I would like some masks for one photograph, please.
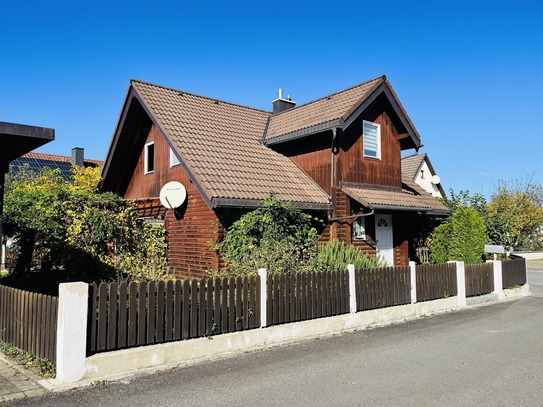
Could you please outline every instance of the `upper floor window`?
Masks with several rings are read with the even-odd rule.
[[[366,235],[365,218],[361,217],[356,219],[353,223],[353,235],[354,239],[359,240],[364,240],[366,239]]]
[[[173,167],[180,164],[180,160],[179,159],[171,147],[170,149],[170,167]]]
[[[144,151],[144,174],[152,173],[154,170],[154,142],[150,142],[150,143],[145,144]]]
[[[379,124],[363,120],[363,137],[364,157],[374,158],[377,159],[381,159],[381,141],[380,126]]]

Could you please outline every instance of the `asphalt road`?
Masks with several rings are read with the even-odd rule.
[[[83,389],[13,402],[14,406],[299,406],[491,406],[543,406],[543,266],[539,272],[529,272],[529,281],[533,296],[522,299],[448,313],[399,324],[245,354],[237,357],[159,373],[122,382],[102,384]]]

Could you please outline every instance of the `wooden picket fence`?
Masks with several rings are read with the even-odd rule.
[[[482,263],[480,264],[465,264],[465,274],[466,296],[469,297],[487,294],[494,291],[493,263]]]
[[[355,270],[355,279],[357,303],[357,311],[367,310],[398,305],[408,304],[411,302],[410,281],[410,267],[388,267],[390,268],[368,269]]]
[[[91,284],[89,290],[89,321],[87,347],[88,354],[104,351],[180,340],[256,328],[260,326],[260,276],[252,277],[231,277],[185,281],[133,282],[111,283]]]
[[[512,287],[516,285],[522,285],[526,284],[527,280],[526,269],[526,259],[522,258],[518,258],[509,260],[502,261],[502,288],[507,288]]]
[[[416,267],[416,281],[417,301],[427,301],[442,298],[446,298],[456,296],[458,292],[457,284],[456,269],[454,264],[430,264],[428,265],[421,265]]]
[[[56,363],[56,345],[58,302],[58,297],[34,293],[0,285],[0,336],[1,340],[38,357]]]
[[[337,315],[349,312],[349,295],[348,274],[346,270],[335,272],[319,272],[287,273],[268,275],[267,280],[267,319],[268,325],[275,325]]]

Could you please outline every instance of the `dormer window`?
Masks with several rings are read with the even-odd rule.
[[[144,174],[152,173],[154,170],[154,142],[150,142],[150,143],[145,144],[144,151]]]
[[[381,159],[381,143],[380,126],[379,124],[363,120],[363,139],[364,157],[372,158],[377,159]]]
[[[176,154],[175,153],[171,147],[170,150],[170,167],[174,167],[175,166],[180,165],[180,161]]]

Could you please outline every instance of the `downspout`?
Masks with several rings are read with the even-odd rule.
[[[332,130],[331,154],[331,171],[330,192],[332,196],[332,202],[334,203],[332,207],[332,211],[334,210],[335,204],[335,197],[333,196],[334,192],[334,183],[335,179],[334,174],[335,170],[334,161],[334,150],[335,142],[337,135],[337,127],[333,127]],[[333,223],[331,223],[330,228],[330,242],[332,242],[333,238]],[[329,214],[329,219],[332,219],[330,215]]]

